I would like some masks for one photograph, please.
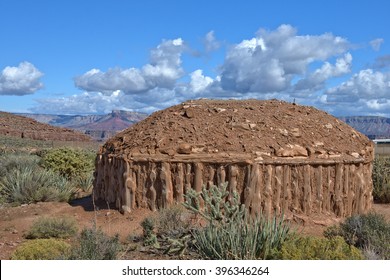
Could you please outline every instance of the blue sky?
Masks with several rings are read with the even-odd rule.
[[[384,0],[356,1],[212,1],[208,0],[184,1],[69,0],[65,1],[33,0],[0,0],[0,111],[66,114],[101,114],[117,109],[151,112],[191,99],[204,98],[268,99],[275,98],[317,107],[337,116],[358,115],[377,115],[390,117],[390,31],[389,2]]]

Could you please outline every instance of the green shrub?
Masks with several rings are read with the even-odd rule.
[[[200,215],[209,222],[205,227],[193,231],[193,236],[195,240],[195,246],[200,255],[207,259],[265,259],[269,258],[272,251],[279,249],[286,238],[288,238],[290,229],[288,224],[284,223],[283,219],[274,218],[270,219],[262,216],[250,217],[244,205],[240,203],[239,196],[235,191],[228,200],[229,193],[226,189],[228,184],[223,184],[221,187],[211,186],[209,190],[203,189],[201,193],[197,194],[194,190],[189,190],[186,195],[186,200],[185,207],[194,213]],[[204,203],[204,207],[200,207],[201,203],[201,198]]]
[[[347,218],[343,224],[342,222],[339,226],[328,228],[324,233],[325,237],[339,236],[343,237],[348,244],[353,245],[365,252],[373,258],[386,259],[390,259],[390,223],[386,222],[384,216],[376,213],[369,213],[364,215],[357,215]]]
[[[48,201],[67,201],[72,197],[74,190],[67,180],[51,170],[44,170],[35,166],[27,166],[25,167],[17,168],[13,169],[0,179],[0,194],[6,202],[16,205]]]
[[[287,260],[358,260],[363,259],[362,253],[355,247],[346,243],[343,238],[339,237],[329,238],[331,239],[315,237],[295,237],[287,240],[283,243],[280,250],[274,252],[273,258]]]
[[[110,237],[103,233],[100,229],[93,228],[91,229],[85,229],[81,232],[79,242],[77,246],[73,248],[69,259],[87,260],[113,260],[117,259],[117,256],[121,249],[121,246],[119,242],[119,236]]]
[[[47,260],[64,259],[69,252],[70,248],[69,244],[61,240],[51,239],[37,239],[33,240],[30,240],[26,242],[19,246],[13,254],[11,259],[16,260]]]
[[[379,157],[374,159],[373,166],[373,171],[372,175],[373,183],[373,197],[375,202],[380,203],[390,203],[390,157]]]
[[[56,238],[68,238],[73,236],[77,233],[77,229],[76,222],[73,218],[67,217],[56,218],[52,217],[43,217],[34,222],[30,230],[26,235],[26,239],[33,239]]]
[[[63,176],[69,179],[73,177],[77,177],[90,172],[94,170],[94,161],[96,154],[88,151],[79,149],[63,148],[58,148],[56,149],[48,150],[44,155],[42,159],[42,165],[46,168],[57,172]]]

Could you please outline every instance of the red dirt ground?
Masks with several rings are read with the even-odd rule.
[[[137,235],[143,233],[140,224],[145,217],[154,214],[150,211],[145,209],[138,209],[129,214],[123,215],[114,209],[110,209],[104,204],[93,205],[91,198],[84,198],[75,201],[71,204],[65,203],[50,202],[33,204],[16,207],[5,207],[0,209],[0,259],[4,260],[9,259],[13,251],[22,243],[26,240],[23,236],[28,232],[33,222],[40,217],[62,217],[60,216],[74,217],[78,224],[80,230],[84,228],[92,227],[95,221],[98,227],[108,234],[111,235],[119,234],[121,241],[125,241],[130,234]],[[302,225],[302,221],[292,223],[297,226],[299,231],[309,235],[321,236],[326,227],[342,220],[330,220],[326,222],[316,223],[315,221],[307,222]],[[126,254],[125,258],[130,259],[161,259],[168,258],[168,256],[152,255],[146,252],[134,251]],[[384,215],[390,221],[390,204],[374,204],[373,209],[376,212]]]

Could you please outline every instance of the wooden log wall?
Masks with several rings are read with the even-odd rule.
[[[136,208],[147,207],[154,211],[185,200],[184,196],[188,189],[192,188],[199,192],[204,186],[219,185],[224,182],[228,182],[228,190],[238,192],[241,196],[241,200],[252,213],[262,212],[268,215],[272,214],[289,213],[303,214],[309,216],[313,214],[328,214],[342,217],[368,212],[372,205],[372,162],[343,163],[339,162],[327,163],[293,163],[289,164],[267,163],[239,163],[173,162],[134,161],[103,155],[97,157],[94,187],[95,199],[102,199],[116,206],[122,212],[130,212]]]

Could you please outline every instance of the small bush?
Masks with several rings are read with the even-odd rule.
[[[373,166],[373,171],[372,175],[373,183],[373,197],[375,202],[380,203],[390,203],[390,157],[379,157],[374,159]]]
[[[3,178],[0,178],[0,194],[6,202],[16,205],[49,201],[67,201],[72,197],[74,190],[67,180],[52,171],[42,169],[36,166],[25,166],[27,167],[16,168],[7,173]]]
[[[148,217],[141,222],[141,225],[143,229],[143,236],[144,240],[143,241],[144,246],[148,246],[159,247],[159,244],[157,240],[157,237],[154,231],[155,229],[155,219]]]
[[[205,189],[199,194],[192,190],[187,191],[185,207],[194,213],[201,216],[209,222],[205,227],[193,231],[193,236],[195,240],[195,246],[200,254],[207,259],[218,259],[222,260],[235,259],[265,259],[269,258],[272,251],[279,249],[286,238],[288,238],[290,229],[288,224],[284,223],[283,219],[274,218],[268,219],[262,216],[250,217],[244,205],[240,203],[239,196],[235,191],[228,200],[229,194],[226,189],[228,184],[223,184],[221,187],[211,186],[209,190]],[[200,207],[200,198],[204,203],[204,208]]]
[[[94,171],[94,161],[96,154],[88,151],[79,149],[63,148],[58,148],[56,149],[48,150],[44,155],[42,159],[42,166],[46,168],[57,172],[61,175],[69,179],[76,177],[81,176],[86,173]]]
[[[327,229],[324,233],[325,237],[341,236],[348,244],[353,245],[365,252],[373,258],[386,259],[390,259],[390,224],[385,219],[383,215],[373,213],[369,213],[364,215],[357,215],[347,218],[344,223],[342,223],[338,226]]]
[[[119,236],[117,235],[114,237],[110,237],[103,233],[100,229],[93,228],[91,229],[84,229],[80,235],[79,244],[75,247],[73,249],[69,259],[88,260],[115,260],[121,248],[119,241]]]
[[[34,222],[30,230],[26,235],[26,239],[33,239],[56,238],[68,238],[73,236],[77,233],[77,229],[76,222],[74,219],[68,217],[56,218],[52,218],[41,218]]]
[[[158,234],[164,236],[174,236],[179,235],[189,230],[190,224],[189,218],[186,211],[183,207],[184,206],[176,205],[168,208],[165,208],[158,211],[156,219],[156,226]]]
[[[51,239],[36,239],[34,240],[30,240],[19,246],[13,254],[11,259],[16,260],[47,260],[64,259],[69,252],[70,248],[69,244],[61,240]]]
[[[339,237],[329,238],[331,239],[314,237],[296,237],[288,240],[283,243],[280,250],[276,251],[272,258],[287,260],[358,260],[363,259],[362,253],[355,247],[346,243],[343,238]]]

